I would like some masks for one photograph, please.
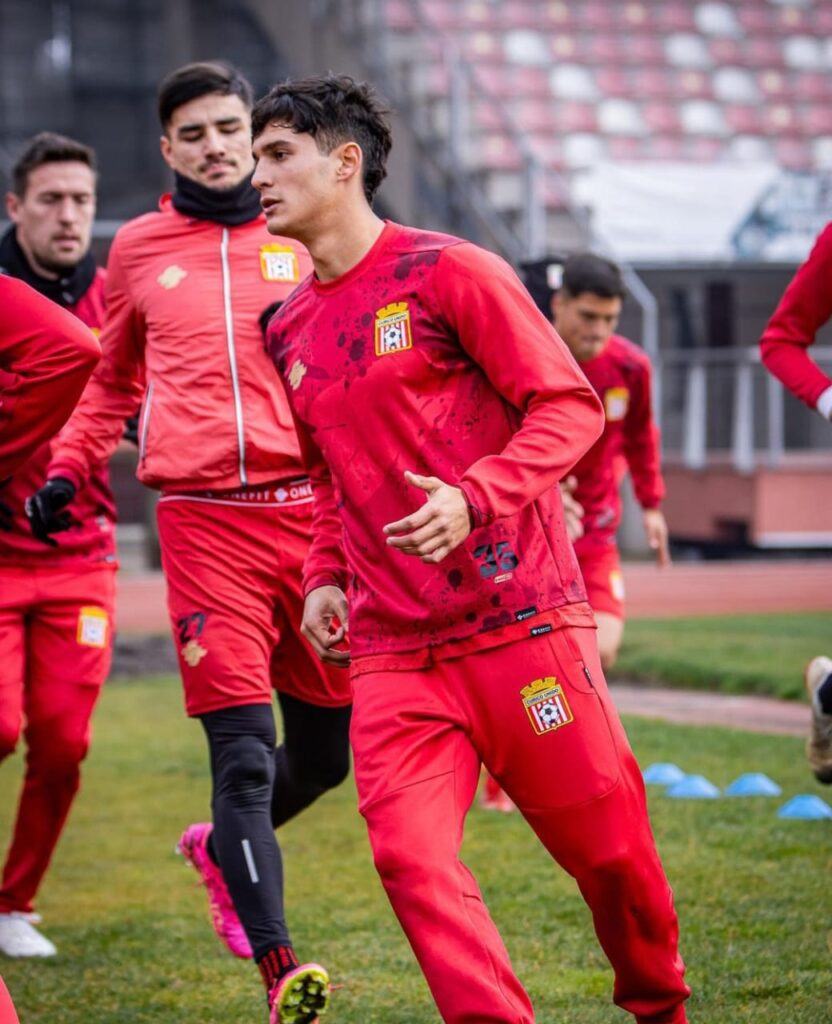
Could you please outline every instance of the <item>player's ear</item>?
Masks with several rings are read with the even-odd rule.
[[[5,206],[7,214],[10,220],[17,224],[18,218],[19,220],[18,213],[21,200],[14,192],[8,191],[5,195]]]
[[[346,181],[361,173],[363,162],[363,153],[357,142],[350,141],[341,145],[335,152],[338,159],[337,168],[337,176],[339,180]]]
[[[160,138],[160,152],[165,162],[173,169],[172,157],[171,154],[172,148],[170,139],[167,134],[163,134]]]

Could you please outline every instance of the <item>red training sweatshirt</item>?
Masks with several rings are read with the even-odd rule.
[[[832,317],[832,222],[819,236],[807,260],[798,270],[784,293],[761,338],[760,347],[762,359],[768,370],[802,401],[814,410],[821,395],[832,387],[832,381],[808,355],[807,349],[814,342],[817,331]]]
[[[75,523],[69,530],[54,534],[55,547],[47,545],[33,536],[24,512],[24,500],[46,482],[54,442],[50,441],[40,446],[17,471],[0,496],[12,511],[10,530],[0,532],[0,564],[31,564],[31,559],[36,557],[38,564],[63,565],[69,562],[114,562],[116,509],[109,483],[109,472],[106,464],[93,465],[88,482],[82,486],[67,509]],[[105,272],[99,268],[90,287],[76,304],[66,308],[97,335],[104,320],[104,298]]]
[[[100,346],[90,331],[75,317],[22,282],[4,275],[0,277],[0,445],[0,482],[12,475],[37,447],[57,432],[69,416],[101,354]]]
[[[352,657],[410,651],[481,635],[500,635],[503,627],[555,609],[585,604],[585,589],[565,530],[558,481],[598,437],[603,425],[600,403],[563,342],[534,305],[519,279],[502,259],[458,238],[387,223],[371,251],[345,275],[326,284],[309,277],[284,305],[270,326],[270,351],[286,383],[304,458],[315,489],[313,540],[304,571],[305,591],[330,583],[349,590]],[[383,526],[416,510],[426,496],[403,479],[406,468],[463,488],[475,527],[465,542],[436,566],[386,546]]]

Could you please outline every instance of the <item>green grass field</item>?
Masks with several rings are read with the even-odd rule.
[[[627,622],[620,657],[612,674],[614,678],[628,678],[674,686],[738,693],[766,694],[788,699],[804,699],[803,670],[812,656],[832,653],[832,614],[802,613],[796,614],[631,620]]]
[[[83,789],[39,902],[45,932],[59,947],[60,957],[48,962],[0,961],[0,969],[19,1006],[22,1024],[266,1024],[265,1004],[256,969],[227,955],[209,928],[204,895],[172,847],[183,825],[207,816],[208,790],[205,750],[200,728],[183,717],[178,680],[158,679],[109,685],[102,699]],[[696,991],[689,1007],[694,1024],[823,1024],[832,1020],[832,933],[829,928],[832,822],[780,821],[774,811],[787,797],[799,792],[831,793],[810,780],[799,740],[634,721],[627,723],[641,763],[670,759],[724,786],[743,771],[764,770],[783,786],[784,798],[691,802],[650,794],[658,843],[677,896],[689,980]],[[337,988],[328,1020],[335,1024],[427,1024],[438,1019],[414,961],[377,883],[351,780],[282,831],[288,884],[288,912],[298,952],[330,965]],[[610,1004],[611,975],[592,935],[587,912],[570,879],[556,869],[518,816],[488,815],[474,808],[469,818],[464,856],[478,877],[543,1024],[600,1024],[631,1019]],[[7,837],[22,763],[18,756],[1,768],[0,836]]]

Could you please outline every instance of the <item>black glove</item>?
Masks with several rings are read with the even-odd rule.
[[[129,442],[138,447],[139,443],[138,427],[139,419],[139,413],[135,414],[124,421],[124,429],[122,437]]]
[[[44,486],[26,499],[24,508],[33,534],[36,538],[50,546],[57,547],[56,541],[51,538],[50,534],[67,530],[77,522],[69,511],[62,511],[75,497],[77,487],[70,481],[60,476],[48,480]]]

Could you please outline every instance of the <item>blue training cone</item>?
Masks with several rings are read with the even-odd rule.
[[[685,773],[676,765],[672,763],[653,763],[643,771],[643,779],[646,784],[651,784],[667,786],[682,781],[685,777]]]
[[[762,772],[744,773],[725,788],[724,793],[729,796],[779,796],[782,792],[781,787]]]
[[[814,820],[827,819],[832,819],[832,807],[816,794],[801,794],[792,798],[778,810],[778,817],[784,818]]]
[[[665,795],[674,798],[701,799],[714,799],[720,797],[720,790],[712,783],[702,775],[688,775],[667,789]]]

